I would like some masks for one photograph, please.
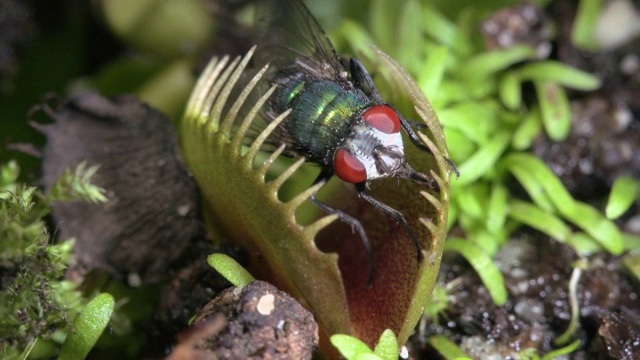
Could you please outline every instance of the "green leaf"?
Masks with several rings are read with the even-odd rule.
[[[469,262],[479,275],[490,294],[495,304],[502,307],[507,299],[507,292],[502,274],[492,258],[477,245],[474,242],[459,238],[452,238],[445,241],[445,251],[454,251],[460,254]]]
[[[491,51],[482,53],[471,58],[467,61],[459,64],[459,68],[456,74],[463,79],[486,79],[492,77],[498,72],[506,69],[512,65],[525,60],[532,59],[536,59],[536,50],[528,46],[515,46],[511,48]]]
[[[605,210],[606,217],[610,219],[616,219],[625,213],[633,204],[640,195],[640,182],[634,178],[622,176],[615,179]]]
[[[540,231],[561,242],[566,242],[571,235],[571,229],[561,219],[550,213],[548,213],[538,207],[526,202],[517,200],[513,200],[510,204],[509,209],[509,215],[513,219]]]
[[[471,156],[476,151],[477,147],[473,142],[464,135],[461,131],[448,127],[444,129],[445,136],[447,140],[447,143],[450,149],[450,157],[454,162],[459,163]]]
[[[516,150],[525,150],[531,147],[532,143],[539,135],[542,129],[542,122],[539,107],[533,107],[528,113],[524,114],[520,125],[513,134],[512,145]]]
[[[508,191],[502,184],[495,184],[493,187],[486,216],[486,227],[490,232],[495,233],[503,228],[506,220]]]
[[[393,51],[397,49],[397,34],[396,32],[398,15],[400,7],[397,3],[384,0],[373,0],[369,8],[369,28],[372,32],[374,37],[377,41],[375,43],[382,49],[386,51]]]
[[[519,74],[522,81],[530,80],[535,81],[552,82],[560,85],[579,90],[590,91],[598,89],[601,85],[600,79],[590,74],[557,61],[548,60],[536,62],[524,65],[518,69]]]
[[[337,348],[341,355],[345,357],[347,360],[356,359],[357,356],[361,354],[375,354],[365,343],[358,339],[354,337],[348,335],[340,334],[336,334],[330,337],[331,343]]]
[[[623,258],[623,264],[631,274],[635,277],[636,281],[640,280],[640,252],[638,252],[639,249],[635,249],[635,252],[630,253]]]
[[[415,0],[408,0],[403,4],[398,24],[396,25],[398,30],[398,36],[396,42],[396,50],[395,54],[398,61],[402,64],[412,73],[418,73],[422,60],[422,54],[417,50],[421,48],[423,41],[422,19],[421,14],[422,10],[419,2]]]
[[[596,50],[601,47],[595,39],[595,31],[602,6],[603,0],[580,0],[575,18],[573,24],[571,36],[572,41],[576,47],[587,50]]]
[[[150,105],[166,114],[173,119],[179,118],[181,112],[193,86],[194,86],[193,64],[191,60],[180,59],[164,66],[151,78],[136,89],[135,95],[142,101]]]
[[[461,174],[460,178],[452,183],[453,188],[459,188],[475,181],[495,168],[496,162],[508,145],[510,140],[510,133],[506,131],[499,131],[471,157],[461,164],[458,168]]]
[[[568,136],[571,129],[571,111],[568,97],[563,88],[553,82],[543,81],[534,81],[542,117],[542,121],[546,131],[550,138],[554,141],[562,141]]]
[[[485,229],[480,227],[476,228],[471,228],[465,227],[465,230],[468,232],[467,237],[482,248],[483,251],[490,257],[494,256],[500,248],[500,245],[504,243],[507,239],[503,230],[496,233],[490,233]]]
[[[425,316],[432,318],[437,318],[437,316],[448,308],[449,304],[449,296],[447,288],[443,285],[438,284],[434,289],[432,296],[424,311]]]
[[[606,250],[615,255],[620,255],[624,250],[624,245],[620,231],[617,227],[611,220],[607,219],[598,211],[590,205],[580,202],[576,202],[575,207],[567,209],[560,209],[561,215],[579,227],[601,244]]]
[[[12,160],[7,163],[0,166],[0,199],[1,199],[7,196],[7,191],[15,191],[14,183],[17,181],[20,171],[19,167],[16,161]]]
[[[346,41],[346,42],[355,54],[365,59],[371,59],[375,57],[374,53],[370,45],[376,43],[367,31],[360,23],[348,19],[343,21],[335,33],[341,35],[340,40]]]
[[[466,187],[464,192],[457,193],[454,199],[464,214],[469,216],[477,220],[485,220],[487,213],[487,200],[488,198],[485,184],[476,183]]]
[[[559,358],[572,353],[579,349],[581,345],[581,340],[579,339],[559,349],[554,350],[544,355],[541,360],[550,360]]]
[[[379,341],[374,350],[374,353],[383,359],[388,360],[394,360],[398,358],[399,350],[397,339],[395,335],[392,330],[386,329],[382,334]]]
[[[423,24],[426,34],[448,48],[455,48],[456,42],[456,38],[458,30],[456,24],[452,22],[432,6],[427,4],[423,6],[421,15],[422,17],[421,23]]]
[[[371,354],[365,353],[367,354],[358,354],[355,358],[355,360],[382,360],[382,358],[375,354]]]
[[[447,106],[460,102],[465,102],[471,100],[476,100],[480,101],[494,96],[497,84],[496,80],[492,78],[488,79],[475,79],[462,81],[448,78],[447,81],[443,81],[434,96],[430,100],[436,105],[438,109],[443,109]]]
[[[470,140],[476,143],[483,145],[489,142],[492,130],[494,129],[496,123],[492,120],[498,116],[499,104],[493,101],[465,101],[439,111],[438,114],[443,126],[460,131]]]
[[[447,62],[449,55],[449,49],[443,46],[439,46],[428,53],[426,61],[422,64],[417,81],[421,89],[429,99],[430,98],[434,97],[437,93],[445,73]]]
[[[603,246],[594,239],[594,238],[583,232],[575,232],[568,238],[567,243],[569,244],[575,249],[577,253],[583,256],[588,256],[597,252],[600,252],[604,250]]]
[[[530,154],[520,153],[512,153],[503,159],[503,163],[518,179],[538,206],[547,212],[552,213],[556,211],[564,218],[572,222],[596,240],[612,254],[619,254],[625,249],[620,232],[614,223],[607,219],[591,206],[574,200],[560,180],[541,160]]]
[[[210,266],[211,266],[226,279],[235,286],[242,287],[247,286],[255,280],[251,274],[232,258],[225,254],[218,253],[220,254],[213,254],[208,256],[207,260]]]
[[[151,53],[156,56],[174,57],[187,52],[194,54],[203,50],[211,40],[213,33],[215,17],[210,16],[205,4],[196,0],[180,0],[142,1],[113,0],[97,3],[104,19],[113,33],[126,42],[140,49]]]
[[[562,183],[541,160],[530,154],[526,153],[511,153],[502,159],[501,163],[514,175],[527,192],[537,206],[550,213],[554,213],[556,204],[571,206],[575,203],[573,199]]]
[[[93,347],[109,322],[114,309],[115,303],[114,297],[107,293],[104,293],[97,296],[88,303],[75,321],[75,327],[69,334],[61,350],[58,360],[80,360],[85,358]]]
[[[517,72],[510,71],[505,73],[502,77],[499,82],[499,95],[500,99],[505,106],[509,109],[513,110],[517,110],[521,105],[522,100],[521,85],[521,81]]]
[[[457,346],[454,342],[450,340],[446,337],[442,335],[436,335],[429,338],[429,344],[435,348],[446,360],[455,360],[470,359],[470,356]]]
[[[624,244],[625,249],[630,250],[639,250],[640,248],[640,235],[628,233],[622,233],[622,236]]]

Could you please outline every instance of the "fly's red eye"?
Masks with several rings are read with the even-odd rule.
[[[363,120],[372,127],[384,133],[390,134],[399,132],[401,127],[399,117],[396,111],[388,105],[375,105],[368,109],[363,114]]]
[[[346,150],[342,148],[336,151],[334,157],[334,164],[336,175],[346,182],[353,183],[360,183],[366,181],[367,177],[366,170],[362,162]]]

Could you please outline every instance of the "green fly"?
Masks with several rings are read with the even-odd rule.
[[[405,132],[413,144],[427,153],[432,152],[419,138],[406,119],[390,104],[384,101],[362,63],[356,58],[347,59],[339,56],[322,28],[300,0],[266,0],[257,2],[257,17],[254,42],[257,46],[253,61],[257,69],[268,63],[267,85],[278,85],[262,116],[268,123],[290,108],[292,113],[277,127],[269,141],[275,147],[285,144],[284,154],[293,157],[302,157],[322,168],[316,182],[325,182],[334,175],[346,182],[354,185],[359,197],[368,202],[403,226],[417,248],[418,260],[422,257],[421,247],[415,234],[401,213],[368,194],[368,182],[389,177],[404,178],[439,191],[436,181],[428,175],[415,171],[406,160],[401,130]],[[318,200],[315,193],[310,200],[327,213],[334,214],[358,232],[366,248],[370,266],[369,283],[373,280],[375,270],[372,246],[360,221],[353,217]],[[456,173],[455,166],[447,159]]]

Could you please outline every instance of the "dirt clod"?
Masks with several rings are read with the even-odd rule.
[[[128,95],[110,99],[92,93],[86,93],[71,98],[55,108],[43,105],[45,112],[55,121],[50,124],[34,124],[36,128],[47,136],[47,143],[43,150],[42,179],[47,193],[66,169],[72,169],[85,160],[89,166],[98,165],[99,169],[92,182],[106,190],[109,201],[103,204],[93,204],[81,201],[53,203],[53,217],[58,237],[62,239],[76,238],[74,250],[79,269],[101,269],[119,278],[136,280],[137,284],[157,283],[167,278],[167,266],[180,257],[193,242],[204,238],[204,230],[199,217],[199,203],[197,186],[181,160],[176,137],[171,120],[163,114]]]
[[[312,314],[287,294],[262,281],[256,281],[248,286],[241,288],[228,288],[206,305],[195,320],[194,325],[181,337],[178,345],[169,358],[173,360],[180,359],[311,359],[312,353],[318,344],[318,329]],[[272,303],[273,308],[267,313],[259,310],[265,301]]]

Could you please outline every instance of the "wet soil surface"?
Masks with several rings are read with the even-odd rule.
[[[437,319],[426,319],[410,342],[413,349],[414,358],[439,358],[437,354],[426,342],[428,337],[437,334],[442,334],[459,344],[461,348],[474,358],[491,359],[517,359],[521,357],[521,352],[528,348],[537,348],[540,355],[561,347],[553,342],[566,331],[571,318],[570,291],[569,283],[574,271],[574,264],[578,257],[572,248],[551,239],[532,234],[523,233],[506,245],[495,258],[504,275],[509,297],[507,303],[501,307],[496,306],[477,274],[459,255],[444,257],[439,280],[447,289],[449,306]],[[638,331],[640,327],[640,300],[636,291],[638,287],[636,280],[626,274],[619,258],[602,254],[589,259],[589,265],[580,275],[576,293],[580,310],[578,330],[569,342],[578,339],[581,343],[580,350],[570,355],[571,359],[625,359],[640,358],[640,339]]]

